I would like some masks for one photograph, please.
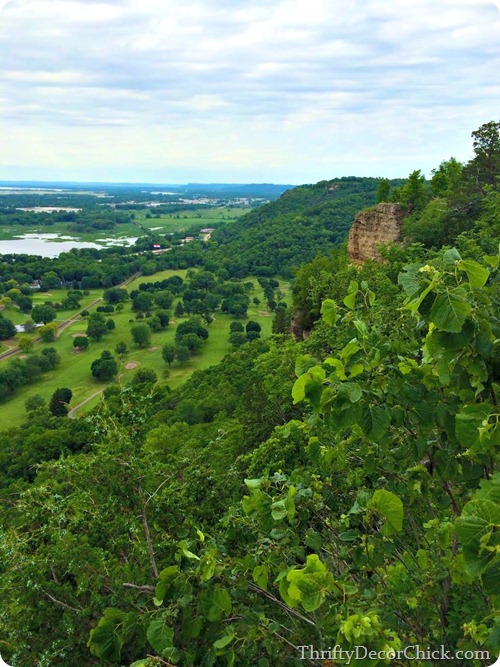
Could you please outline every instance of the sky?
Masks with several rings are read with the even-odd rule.
[[[0,91],[0,179],[174,183],[197,182],[266,182],[300,184],[349,175],[404,177],[416,168],[427,174],[451,155],[464,162],[472,156],[471,132],[484,123],[500,119],[500,3],[475,0],[103,0],[0,0],[0,65],[3,73]]]

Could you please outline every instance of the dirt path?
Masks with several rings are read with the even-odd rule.
[[[87,403],[91,401],[91,400],[99,395],[104,392],[107,387],[103,387],[89,396],[77,405],[69,410],[67,414],[68,418],[75,419],[75,412]]]

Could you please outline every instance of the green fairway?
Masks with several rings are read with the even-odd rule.
[[[72,407],[78,405],[106,386],[92,378],[90,368],[92,361],[99,357],[104,350],[114,351],[116,344],[120,341],[126,342],[129,352],[119,359],[119,377],[117,381],[127,383],[139,367],[150,368],[156,372],[160,380],[174,388],[185,382],[195,370],[206,368],[219,362],[232,348],[228,341],[230,323],[235,320],[232,316],[218,312],[209,327],[209,337],[200,354],[193,356],[184,366],[176,362],[169,368],[162,358],[161,349],[165,343],[173,344],[177,322],[173,320],[165,331],[151,333],[151,346],[147,349],[139,349],[134,345],[129,328],[137,322],[129,301],[121,313],[104,314],[115,321],[116,328],[99,341],[91,343],[86,351],[75,351],[72,344],[74,336],[84,334],[87,326],[86,319],[79,319],[61,333],[54,343],[37,343],[34,350],[38,352],[45,347],[54,347],[62,358],[58,368],[44,375],[38,382],[20,389],[13,398],[0,406],[1,413],[8,416],[9,425],[19,424],[26,416],[24,404],[28,397],[38,394],[49,400],[56,388],[67,387],[73,391]],[[243,325],[250,319],[260,322],[262,329],[262,338],[271,335],[273,315],[267,309],[262,289],[255,278],[247,278],[243,282],[253,282],[255,288],[250,293],[251,302],[248,312],[248,318],[242,320]],[[137,289],[140,282],[155,282],[177,274],[185,278],[186,270],[166,270],[153,275],[137,278],[126,288],[130,291]],[[59,300],[65,296],[64,290],[51,290],[52,298],[47,293],[35,295],[36,302],[42,302],[48,299]],[[77,414],[81,415],[93,408],[101,400],[99,394],[79,409]],[[289,302],[291,297],[289,283],[280,280],[280,289],[283,294],[283,300]],[[82,303],[82,307],[102,296],[102,290],[92,290]],[[73,313],[60,311],[57,319],[67,320]],[[251,301],[255,296],[262,302],[257,306]],[[20,321],[24,321],[28,318],[24,314]]]

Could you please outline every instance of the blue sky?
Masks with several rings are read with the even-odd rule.
[[[0,59],[3,71],[0,105],[2,140],[0,179],[143,181],[171,183],[191,181],[306,183],[344,175],[405,176],[416,167],[427,173],[452,155],[465,162],[471,155],[471,132],[485,122],[500,119],[500,3],[459,0],[342,0],[20,0],[0,1]]]

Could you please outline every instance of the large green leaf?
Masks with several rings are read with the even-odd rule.
[[[422,274],[420,270],[424,264],[417,263],[404,266],[402,272],[398,276],[398,282],[403,288],[408,297],[414,296],[420,289],[422,284],[421,282]]]
[[[470,574],[477,575],[481,573],[491,559],[492,552],[488,550],[489,542],[493,539],[493,548],[496,547],[497,535],[500,528],[500,505],[490,500],[479,499],[468,502],[464,507],[461,516],[455,521],[455,529],[462,546],[465,561],[467,565],[467,570]]]
[[[87,644],[93,654],[97,656],[98,658],[112,662],[119,662],[123,643],[123,633],[120,628],[127,615],[118,609],[109,608],[104,611],[104,615],[99,621],[97,627],[91,630],[88,642]]]
[[[460,412],[456,416],[455,430],[458,441],[464,446],[469,448],[479,440],[480,436],[480,430],[484,422],[488,417],[492,409],[491,405],[487,403],[481,403],[479,404],[472,404],[464,406]]]
[[[483,267],[478,263],[472,260],[462,260],[457,263],[459,268],[467,273],[469,282],[472,287],[479,288],[483,287],[487,281],[490,274],[489,270]]]
[[[390,414],[385,410],[377,406],[368,407],[363,410],[362,416],[360,421],[360,425],[366,437],[375,442],[379,440],[387,431],[390,421]]]
[[[287,572],[286,577],[278,577],[280,584],[280,593],[287,604],[292,607],[296,607],[300,603],[306,611],[313,611],[319,607],[323,602],[327,593],[333,588],[333,576],[329,573],[324,565],[316,554],[312,554],[307,557],[307,562],[304,568],[296,569],[292,569]]]
[[[498,559],[487,567],[485,571],[482,573],[481,578],[485,591],[487,595],[500,595],[500,559]]]
[[[209,589],[202,592],[200,596],[200,605],[202,612],[207,619],[208,620],[214,622],[221,620],[226,615],[230,613],[232,606],[231,599],[227,591],[219,586],[217,586],[213,589]]]
[[[173,565],[166,568],[160,572],[155,590],[155,599],[162,602],[165,600],[172,599],[177,596],[179,584],[181,584],[183,577],[177,565]]]
[[[165,649],[173,646],[174,630],[164,623],[163,619],[156,619],[151,622],[147,630],[147,637],[150,644],[157,653],[162,654],[165,650]]]
[[[452,289],[447,289],[436,297],[430,313],[432,321],[439,330],[455,333],[460,332],[467,317],[470,313],[472,309],[470,304],[466,299],[466,290],[460,286]]]
[[[340,316],[338,315],[336,302],[331,299],[327,299],[322,303],[321,312],[322,318],[326,323],[330,325],[334,325],[338,320]]]
[[[292,396],[294,400],[294,404],[296,404],[307,398],[309,399],[313,408],[318,409],[323,388],[323,384],[326,375],[324,369],[318,366],[316,366],[311,368],[297,379],[292,389]]]
[[[459,252],[456,248],[452,248],[444,252],[443,257],[444,263],[449,266],[453,266],[457,262],[461,260],[461,256]]]
[[[404,513],[402,501],[398,496],[384,489],[380,489],[374,493],[368,505],[368,507],[384,518],[385,522],[382,531],[384,534],[389,536],[401,531],[402,527]]]

